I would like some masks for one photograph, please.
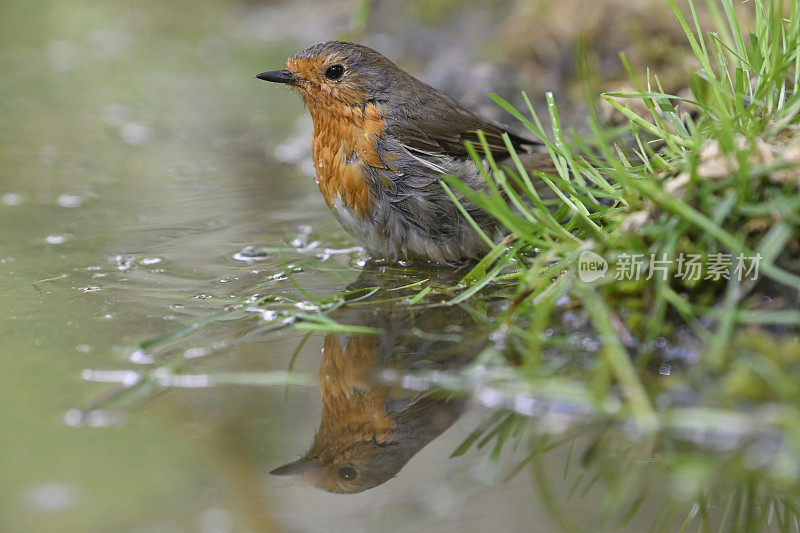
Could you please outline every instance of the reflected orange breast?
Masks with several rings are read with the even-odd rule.
[[[389,386],[377,387],[370,383],[371,373],[375,366],[376,347],[374,337],[367,335],[346,337],[330,334],[325,340],[319,377],[323,404],[322,421],[312,449],[324,460],[332,461],[338,452],[352,443],[373,440],[380,443],[388,442],[395,427],[394,421],[386,410]]]

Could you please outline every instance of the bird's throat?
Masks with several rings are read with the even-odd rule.
[[[319,188],[329,206],[333,208],[337,195],[345,205],[361,217],[368,213],[372,202],[367,180],[368,167],[386,168],[376,148],[376,143],[386,127],[378,107],[368,103],[363,109],[359,106],[347,106],[337,102],[313,102],[309,105],[314,125],[312,145],[315,169]]]

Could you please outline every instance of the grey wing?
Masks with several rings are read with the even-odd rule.
[[[493,155],[497,158],[504,158],[508,156],[508,151],[502,137],[504,133],[508,134],[512,145],[516,151],[523,152],[537,151],[542,145],[541,141],[523,136],[508,130],[505,126],[477,116],[446,95],[431,89],[428,97],[413,105],[403,108],[401,116],[387,124],[387,132],[411,149],[432,153],[441,153],[456,157],[469,157],[464,145],[467,140],[475,144],[479,143],[478,131],[482,131]]]
[[[382,203],[382,208],[373,212],[382,219],[374,221],[382,226],[388,238],[396,243],[401,240],[408,246],[416,248],[436,246],[431,255],[441,255],[444,262],[479,256],[486,251],[487,245],[471,227],[452,200],[446,195],[439,182],[443,174],[455,175],[474,189],[485,187],[482,176],[471,159],[454,157],[446,154],[422,152],[397,141],[384,138],[378,143],[379,153],[392,153],[392,169],[370,169],[376,201]],[[478,207],[457,194],[457,198],[473,219],[491,238],[495,237],[496,223],[492,218]]]

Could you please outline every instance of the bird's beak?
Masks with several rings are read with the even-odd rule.
[[[291,85],[297,85],[299,81],[289,70],[283,69],[285,70],[279,70],[263,72],[254,77],[265,81],[288,84]]]
[[[313,468],[315,464],[312,460],[302,459],[286,464],[271,471],[270,474],[279,476],[294,475],[301,474]]]

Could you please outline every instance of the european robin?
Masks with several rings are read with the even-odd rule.
[[[336,322],[380,329],[380,335],[354,334],[330,334],[325,337],[319,373],[320,390],[322,398],[322,420],[310,448],[300,459],[272,470],[273,475],[298,475],[305,481],[323,490],[339,493],[357,493],[377,486],[391,479],[420,450],[448,428],[459,418],[465,407],[465,399],[447,397],[430,392],[408,391],[392,387],[375,379],[381,371],[442,370],[465,365],[480,348],[480,343],[452,341],[453,331],[472,331],[475,325],[468,313],[457,306],[408,309],[404,306],[371,307],[344,307],[336,313]],[[391,274],[372,271],[368,268],[351,288],[392,284]],[[415,327],[424,329],[427,335],[415,334]],[[375,294],[374,299],[386,298],[386,293]],[[399,285],[391,294],[405,290]],[[476,351],[465,350],[465,343]],[[396,279],[407,285],[408,280]]]
[[[471,226],[442,188],[439,180],[443,174],[454,175],[476,190],[487,187],[478,169],[466,150],[465,141],[478,142],[477,131],[482,131],[497,162],[509,157],[502,135],[507,133],[515,150],[522,153],[535,152],[540,142],[508,131],[504,126],[477,116],[450,97],[411,76],[379,53],[363,45],[333,41],[311,46],[288,59],[286,69],[260,73],[255,77],[267,81],[287,84],[301,95],[312,116],[314,126],[312,145],[317,182],[326,202],[342,226],[376,259],[395,261],[420,259],[442,263],[459,263],[482,256],[489,246]],[[497,222],[465,198],[458,197],[465,209],[487,236],[500,238]],[[525,164],[533,169],[548,170],[553,166],[547,154],[531,153]]]

